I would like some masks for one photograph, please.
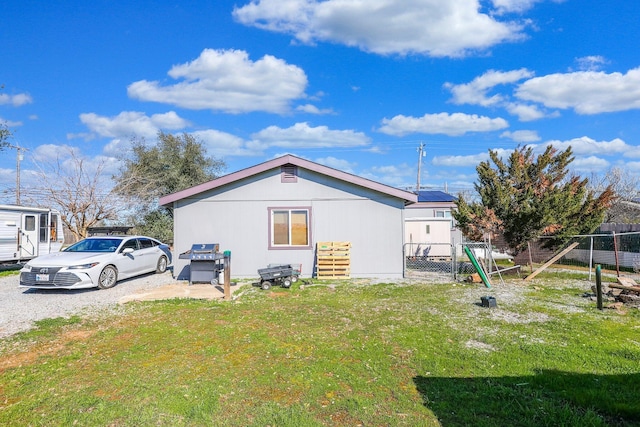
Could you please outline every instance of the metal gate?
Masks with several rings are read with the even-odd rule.
[[[450,280],[454,278],[456,257],[455,249],[454,245],[447,243],[406,243],[403,248],[404,270],[404,277],[409,279]]]
[[[445,281],[458,280],[461,276],[465,276],[476,271],[468,258],[463,253],[462,244],[438,243],[408,243],[403,246],[404,274],[404,278],[431,281]],[[481,253],[489,257],[488,261],[490,265],[492,261],[488,245],[484,243],[463,243],[468,246],[481,257]]]

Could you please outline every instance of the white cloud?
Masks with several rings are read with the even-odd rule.
[[[507,131],[503,132],[500,136],[502,138],[508,138],[516,142],[523,143],[527,143],[536,142],[541,139],[536,131],[528,130],[513,131],[515,132]]]
[[[491,0],[498,14],[507,13],[522,13],[532,8],[537,3],[544,1],[545,0]],[[553,1],[560,2],[565,0],[555,0]]]
[[[498,21],[495,17],[480,12],[479,0],[378,0],[356,1],[332,0],[253,0],[248,4],[234,9],[233,16],[238,22],[270,31],[290,34],[302,43],[331,42],[356,47],[364,51],[380,54],[423,54],[436,57],[453,56],[463,56],[472,52],[485,50],[498,44],[522,38],[522,25],[514,22]]]
[[[355,174],[354,169],[357,165],[357,164],[343,159],[339,159],[332,156],[321,158],[317,158],[314,162],[348,173]]]
[[[305,97],[304,91],[307,85],[307,78],[303,70],[296,66],[288,64],[283,60],[267,55],[254,62],[249,59],[247,52],[239,50],[221,50],[205,49],[198,58],[185,64],[172,66],[168,74],[175,79],[181,79],[177,84],[164,86],[160,82],[143,80],[132,83],[128,88],[128,95],[136,99],[170,104],[189,109],[207,109],[232,113],[259,111],[275,113],[284,113],[289,111],[291,101]]]
[[[569,165],[570,169],[577,172],[587,173],[591,173],[595,171],[606,171],[610,166],[610,162],[598,157],[594,156],[588,156],[590,157],[577,158]]]
[[[317,107],[311,104],[304,104],[306,105],[301,105],[297,107],[296,106],[296,111],[304,112],[304,113],[321,115],[328,114],[332,114],[334,113],[332,109],[320,109]]]
[[[358,175],[367,179],[382,183],[399,188],[404,188],[415,187],[416,173],[415,167],[403,162],[402,164],[395,165],[377,166],[361,172]]]
[[[191,134],[196,138],[202,141],[210,154],[216,157],[231,156],[248,156],[260,154],[261,153],[248,149],[246,146],[246,142],[241,138],[234,135],[216,130],[210,129],[208,130],[196,131]]]
[[[348,147],[363,147],[369,145],[370,139],[364,133],[351,130],[332,130],[325,126],[311,127],[305,122],[301,123],[297,123],[289,128],[282,128],[275,126],[270,126],[256,133],[252,134],[252,141],[247,144],[251,149],[262,150],[270,147],[293,148]]]
[[[101,177],[105,186],[111,186],[111,175],[118,173],[121,163],[118,157],[101,154],[97,155],[89,155],[82,153],[80,147],[63,144],[44,144],[35,148],[32,152],[32,157],[36,164],[40,164],[44,170],[49,170],[52,164],[57,163],[63,171],[65,170],[70,172],[77,170],[77,165],[73,158],[82,159],[82,167],[84,172],[91,175],[101,169]]]
[[[80,115],[80,119],[89,129],[92,133],[102,137],[107,137],[112,138],[138,136],[145,137],[155,137],[159,131],[164,129],[171,130],[181,129],[189,125],[188,121],[180,117],[173,111],[161,114],[156,114],[149,116],[141,112],[125,111],[114,117],[101,116],[94,113],[84,113]],[[86,138],[89,135],[83,134],[71,135],[73,137],[82,136]]]
[[[640,162],[628,162],[624,165],[624,169],[626,170],[635,172],[640,173]]]
[[[490,91],[501,85],[511,85],[528,78],[532,77],[535,73],[524,68],[516,70],[508,71],[502,71],[490,70],[472,80],[471,82],[462,84],[455,84],[448,82],[442,85],[451,92],[453,96],[451,102],[458,104],[463,104],[478,105],[486,107],[497,107],[504,108],[512,115],[517,116],[519,120],[524,122],[536,120],[546,117],[556,117],[558,114],[554,112],[550,114],[540,109],[539,105],[527,104],[520,102],[512,102],[510,93],[508,94],[502,93],[490,94]]]
[[[23,125],[23,122],[19,121],[13,121],[5,119],[4,120],[1,116],[0,119],[0,124],[3,124],[10,128],[15,127],[19,127]]]
[[[566,150],[570,145],[575,156],[584,156],[594,154],[602,156],[608,156],[622,154],[626,157],[640,157],[640,147],[636,146],[631,146],[624,141],[618,138],[608,141],[597,141],[588,137],[585,136],[564,141],[556,140],[551,140],[544,143],[543,147],[551,145],[560,150]]]
[[[599,71],[602,66],[608,63],[608,62],[604,57],[595,55],[597,56],[587,56],[579,58],[575,58],[578,65],[579,70],[584,71]]]
[[[490,159],[488,150],[487,152],[462,156],[438,156],[434,157],[432,163],[437,166],[460,167],[465,167],[476,166],[483,161],[487,161]],[[514,150],[500,149],[494,149],[500,158],[506,159]]]
[[[482,153],[470,155],[460,156],[435,156],[432,161],[433,164],[437,166],[458,167],[473,167],[477,166],[481,162],[489,159],[488,151],[487,153]]]
[[[24,93],[13,95],[4,94],[0,94],[0,105],[11,105],[15,107],[19,107],[33,102],[31,95]]]
[[[103,153],[109,156],[118,157],[131,148],[130,139],[115,138],[105,145],[103,149]]]
[[[543,111],[536,105],[509,102],[504,106],[509,113],[518,117],[519,121],[526,122],[537,120],[546,117],[555,117],[559,116],[559,113],[555,112],[548,114],[544,111]]]
[[[460,113],[441,113],[437,114],[426,114],[422,117],[410,117],[402,115],[395,116],[391,119],[384,118],[379,131],[386,134],[400,136],[414,133],[431,134],[445,134],[451,136],[459,136],[469,132],[485,132],[498,130],[508,127],[508,122],[501,118],[490,118],[485,116],[471,115]]]
[[[521,99],[540,103],[550,108],[572,109],[579,114],[595,114],[609,112],[622,111],[640,108],[640,68],[635,68],[624,74],[617,72],[609,74],[602,72],[584,71],[562,74],[558,73],[530,79],[521,84],[516,91],[516,96]]]
[[[524,68],[505,72],[503,71],[490,70],[477,77],[469,83],[456,85],[449,82],[445,83],[444,87],[450,90],[453,95],[452,102],[456,104],[468,104],[485,106],[489,106],[499,104],[505,100],[502,95],[498,95],[488,96],[488,91],[499,85],[512,84],[517,82],[526,78],[532,77],[534,73]]]
[[[541,110],[539,106],[525,103],[510,101],[511,95],[503,93],[489,94],[493,89],[501,85],[511,85],[528,78],[532,77],[535,73],[524,68],[516,70],[508,71],[502,71],[490,70],[472,80],[471,82],[462,84],[455,84],[448,82],[442,85],[451,92],[453,96],[450,101],[456,104],[463,104],[478,105],[486,107],[499,107],[504,108],[511,114],[517,116],[519,120],[523,122],[537,120],[546,117],[556,117],[557,113],[549,114]]]
[[[47,162],[55,159],[66,160],[70,158],[73,153],[78,156],[80,155],[80,148],[78,147],[67,145],[47,144],[43,144],[32,150],[32,158],[37,162]]]

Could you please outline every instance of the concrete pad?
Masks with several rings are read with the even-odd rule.
[[[122,304],[133,301],[148,301],[169,299],[178,298],[188,298],[214,300],[215,299],[224,299],[224,290],[222,285],[218,286],[207,284],[197,284],[189,285],[188,282],[180,282],[166,285],[157,288],[137,291],[136,293],[119,298],[118,304]]]

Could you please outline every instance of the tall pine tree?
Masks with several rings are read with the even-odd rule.
[[[471,203],[461,195],[458,199],[457,210],[453,215],[464,235],[473,240],[481,240],[488,234],[494,236],[503,235],[508,246],[516,253],[525,249],[528,242],[542,236],[549,237],[543,241],[545,246],[555,248],[567,242],[572,235],[591,233],[602,221],[615,196],[611,185],[597,195],[588,188],[588,179],[581,179],[576,176],[568,176],[568,165],[574,160],[571,147],[561,152],[549,145],[545,152],[535,157],[532,148],[519,147],[513,151],[505,163],[495,151],[489,150],[490,160],[477,165],[478,181],[475,185],[480,201]]]

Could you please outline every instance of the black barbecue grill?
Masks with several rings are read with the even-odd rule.
[[[224,254],[219,253],[219,244],[193,244],[191,249],[179,255],[179,259],[190,259],[189,278],[189,284],[197,282],[205,282],[217,285],[219,281],[219,273],[224,270]]]

